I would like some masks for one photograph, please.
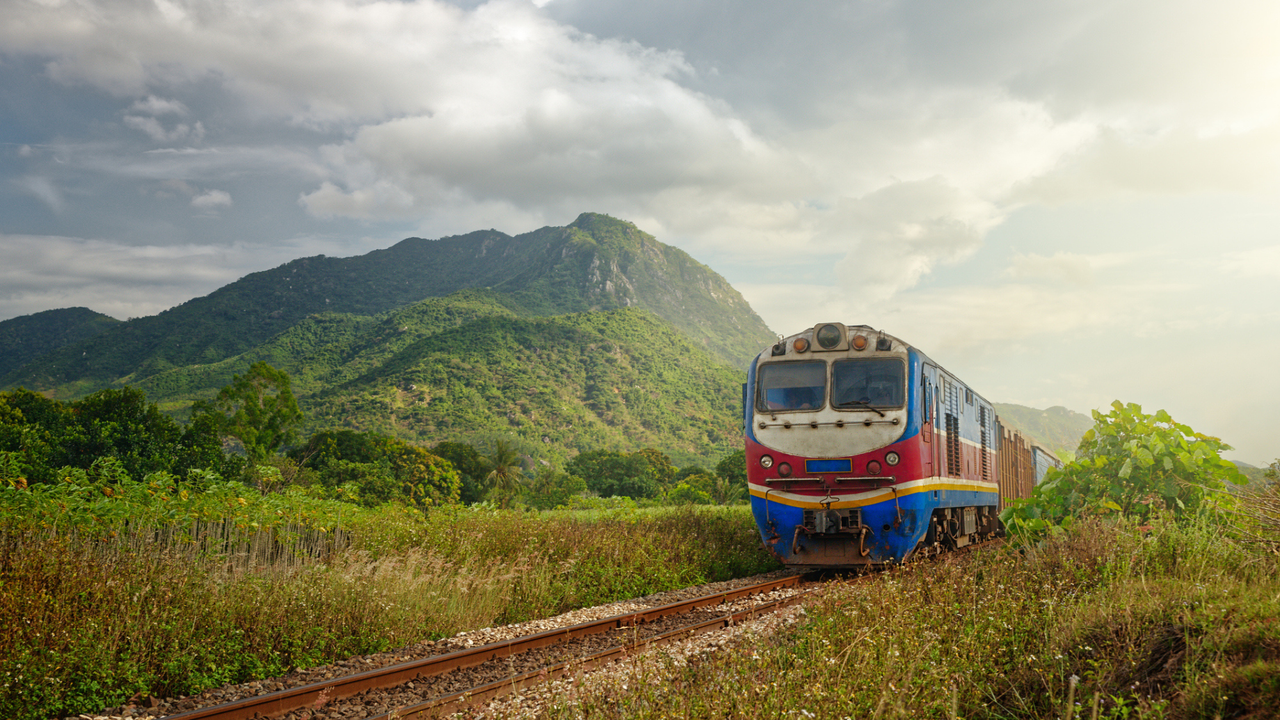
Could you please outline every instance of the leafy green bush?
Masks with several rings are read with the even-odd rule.
[[[1224,491],[1227,483],[1242,484],[1246,481],[1236,468],[1219,454],[1231,448],[1219,439],[1199,433],[1173,420],[1163,409],[1152,415],[1143,414],[1139,405],[1114,402],[1108,415],[1094,411],[1095,426],[1084,435],[1075,459],[1059,469],[1051,469],[1029,499],[1010,501],[1000,518],[1011,532],[1031,537],[1068,527],[1081,516],[1117,514],[1143,521],[1162,508],[1170,508],[1176,517],[1193,516],[1200,512],[1217,512],[1234,502]]]

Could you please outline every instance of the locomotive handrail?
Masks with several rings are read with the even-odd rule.
[[[899,425],[902,421],[896,417],[891,419],[875,420],[871,419],[848,421],[842,419],[834,421],[816,421],[800,422],[782,421],[770,423],[764,420],[758,421],[758,428],[765,429],[772,427],[782,427],[786,429],[805,426],[815,429],[820,426],[834,426],[838,428],[855,425],[870,426],[874,424],[884,424]]]

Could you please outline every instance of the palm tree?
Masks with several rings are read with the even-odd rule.
[[[523,460],[515,443],[502,438],[493,440],[489,453],[483,458],[489,471],[483,480],[489,488],[489,492],[498,498],[501,507],[506,508],[522,488]]]

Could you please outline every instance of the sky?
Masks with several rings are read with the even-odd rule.
[[[85,306],[121,319],[154,314],[251,273],[306,255],[359,255],[411,236],[436,238],[490,227],[514,235],[600,211],[629,221],[725,275],[774,331],[787,335],[825,321],[873,325],[918,346],[990,400],[1087,412],[1119,400],[1158,410],[1236,447],[1229,457],[1262,466],[1280,456],[1280,331],[1280,4],[1270,0],[952,0],[530,0],[379,2],[356,0],[0,0],[0,320],[58,307]]]

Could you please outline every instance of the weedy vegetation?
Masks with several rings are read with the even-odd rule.
[[[136,482],[123,477],[110,484],[6,485],[0,492],[0,717],[39,718],[90,712],[139,698],[185,694],[484,627],[546,616],[574,608],[763,571],[774,566],[759,548],[747,507],[622,508],[589,513],[514,511],[446,505],[424,513],[397,503],[367,508],[294,490],[263,494],[242,484],[209,477],[178,483],[162,472]]]
[[[1117,404],[1082,441],[1080,458],[1045,480],[1031,502],[1018,505],[1006,515],[1014,534],[1002,549],[905,565],[871,581],[848,579],[833,582],[790,628],[766,637],[749,637],[689,664],[660,660],[644,664],[597,693],[561,696],[548,716],[555,718],[1249,718],[1276,718],[1280,699],[1280,491],[1274,483],[1236,494],[1224,490],[1236,478],[1217,454],[1225,446],[1160,414],[1145,416],[1137,406]]]

